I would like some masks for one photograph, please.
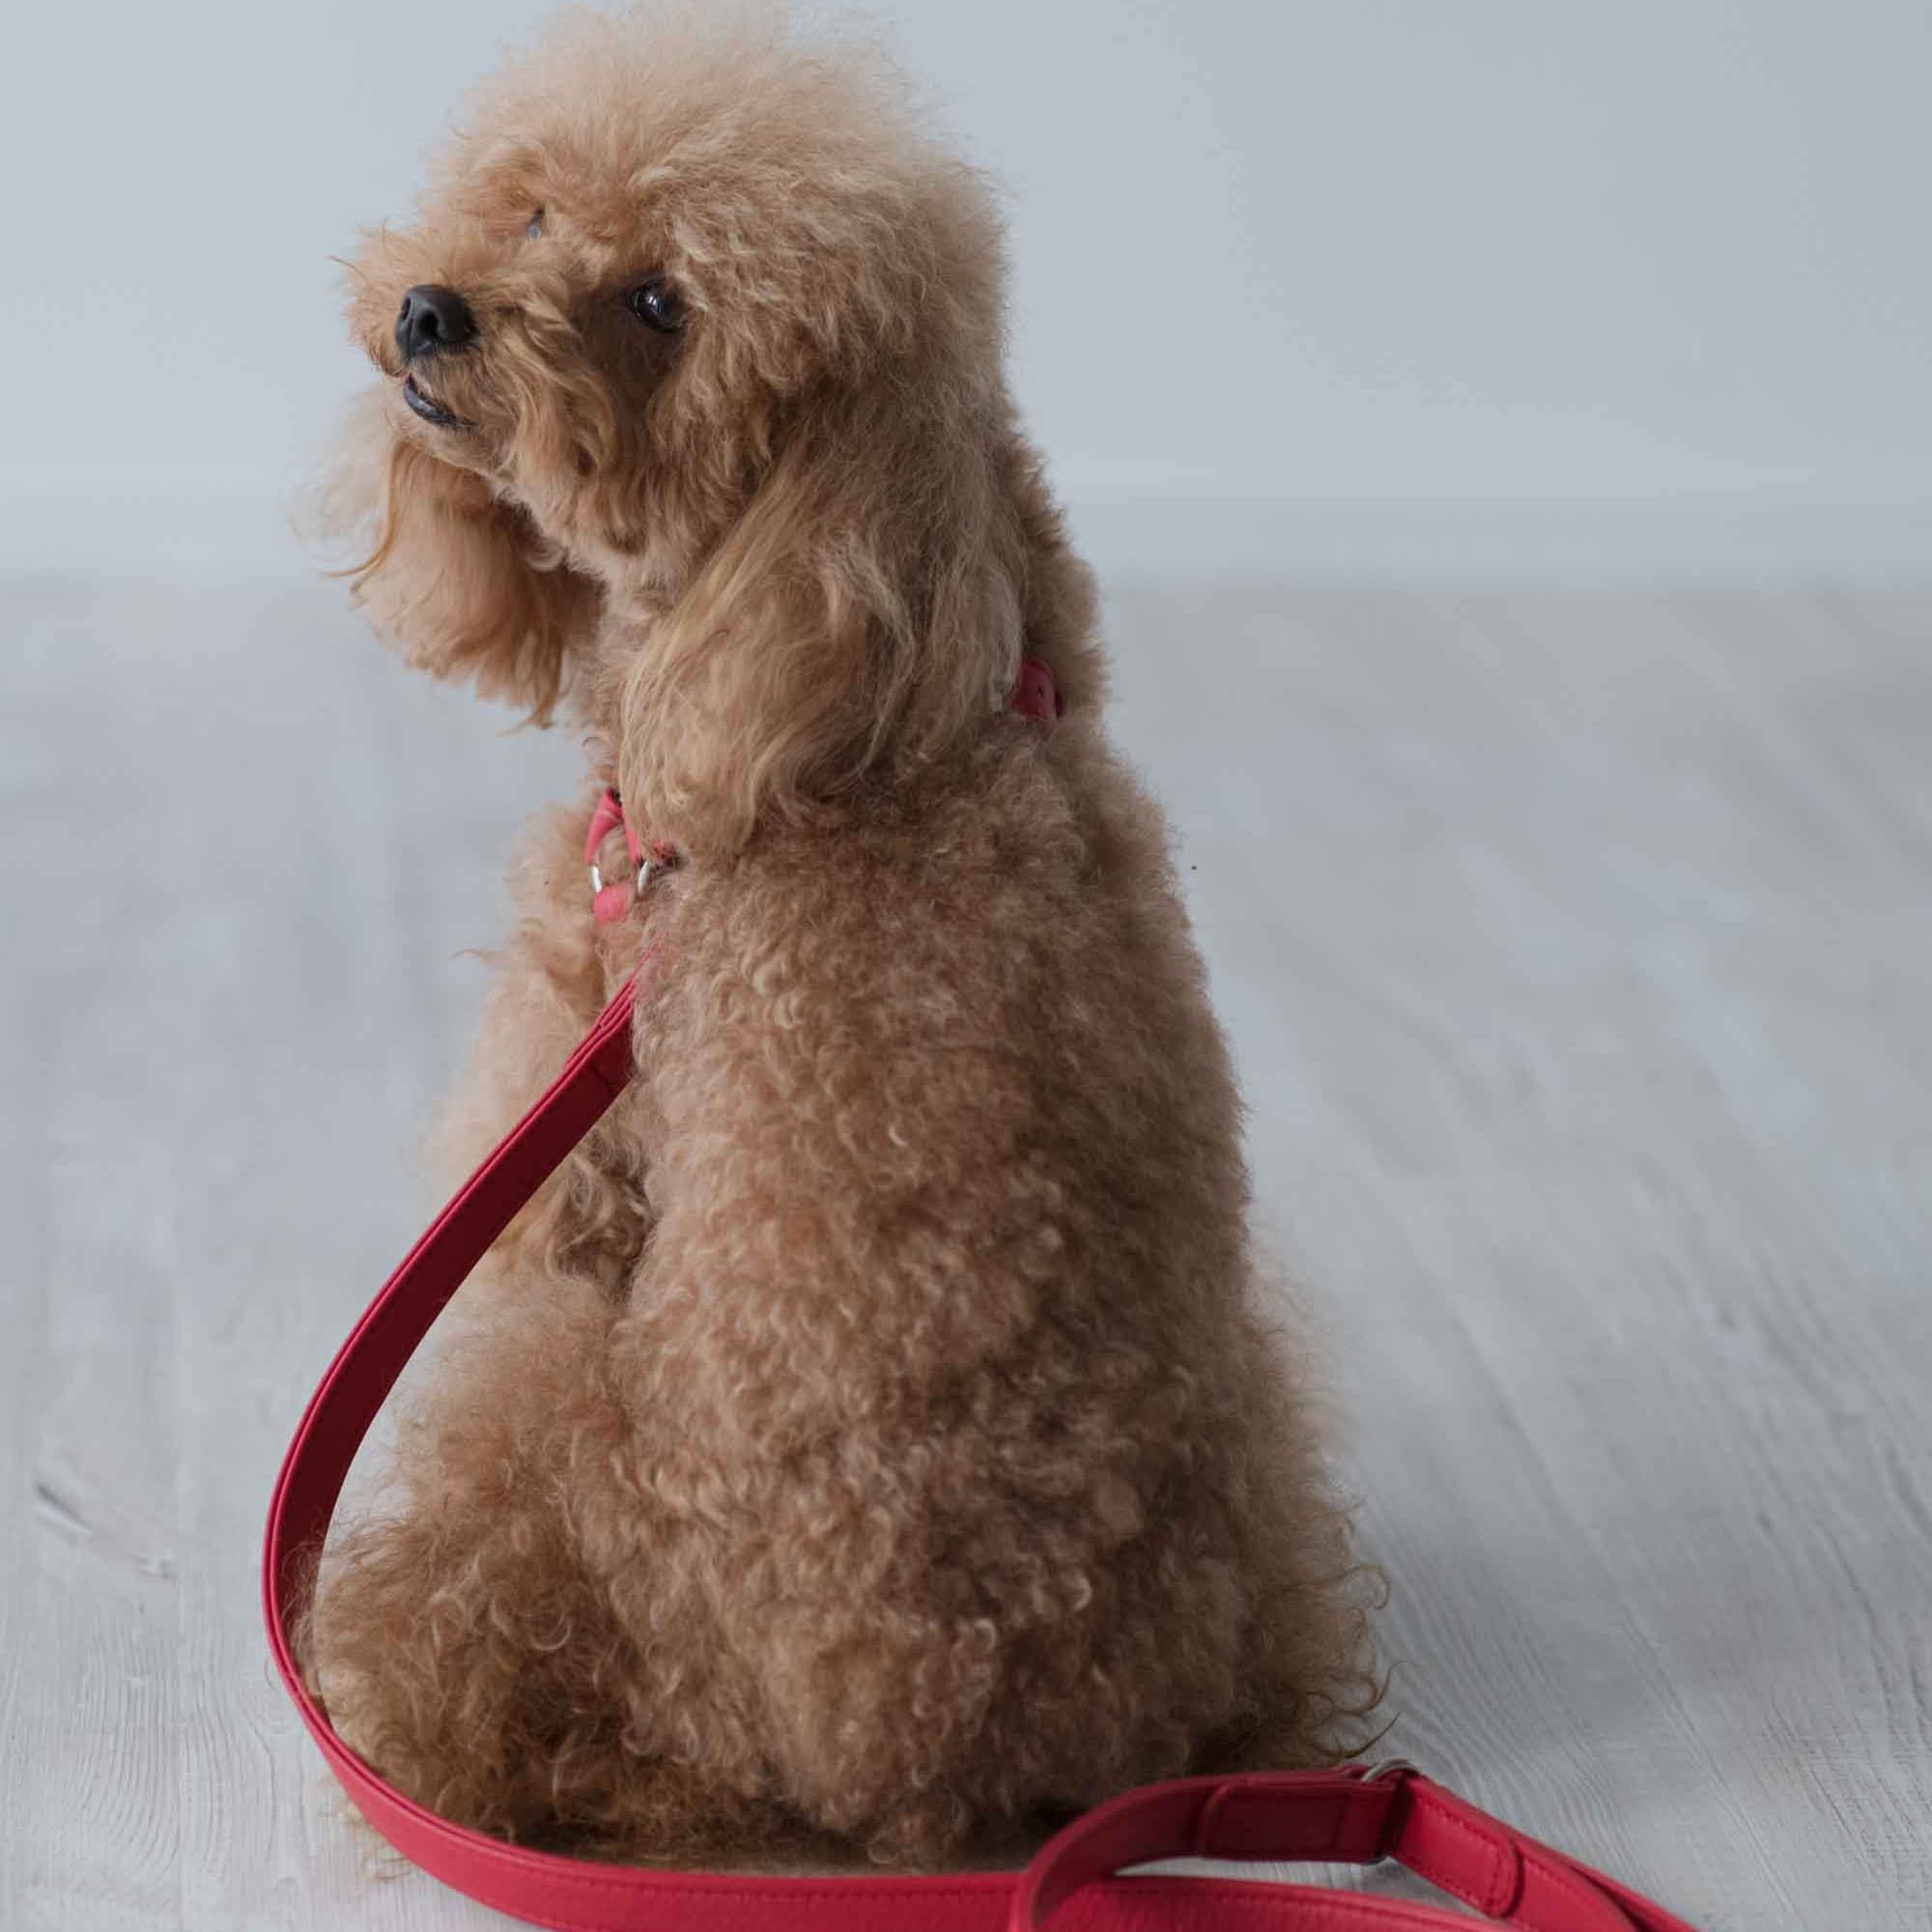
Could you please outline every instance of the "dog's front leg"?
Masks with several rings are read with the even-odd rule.
[[[464,1324],[444,1346],[428,1398],[405,1419],[387,1506],[332,1541],[298,1644],[304,1670],[345,1739],[409,1795],[461,1823],[523,1839],[564,1833],[607,1799],[601,1767],[622,1717],[595,1687],[623,1640],[577,1552],[575,1527],[564,1502],[572,1452],[597,1390],[595,1368],[612,1316],[607,1299],[589,1282],[528,1279],[519,1296]]]

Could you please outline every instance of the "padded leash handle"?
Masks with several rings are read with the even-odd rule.
[[[1008,1932],[1060,1932],[1062,1907],[1070,1925],[1081,1889],[1134,1863],[1182,1857],[1272,1862],[1401,1863],[1492,1920],[1520,1926],[1526,1932],[1691,1932],[1662,1909],[1470,1805],[1405,1762],[1378,1768],[1351,1765],[1331,1773],[1267,1773],[1177,1780],[1136,1788],[1085,1813],[1045,1844],[1019,1880]],[[1469,1919],[1434,1909],[1309,1888],[1266,1886],[1243,1891],[1350,1904],[1350,1916],[1272,1917],[1266,1923],[1342,1932],[1345,1924],[1378,1927],[1469,1926]],[[1205,1915],[1186,1918],[1189,1927],[1237,1922]]]
[[[1139,1788],[1087,1812],[1050,1839],[1023,1873],[781,1879],[618,1867],[531,1851],[453,1825],[389,1786],[340,1739],[298,1672],[290,1636],[352,1459],[399,1375],[456,1290],[522,1208],[604,1114],[632,1078],[633,977],[611,1001],[559,1074],[421,1236],[350,1333],[312,1397],[287,1452],[270,1503],[263,1557],[263,1607],[273,1662],[303,1722],[352,1802],[399,1852],[448,1885],[501,1912],[557,1932],[1466,1932],[1469,1919],[1435,1908],[1321,1888],[1221,1879],[1114,1876],[1125,1865],[1172,1857],[1370,1863],[1391,1857],[1491,1918],[1536,1932],[1691,1932],[1663,1910],[1468,1805],[1407,1766],[1184,1779]]]

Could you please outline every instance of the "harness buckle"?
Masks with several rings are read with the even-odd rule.
[[[586,834],[584,852],[595,918],[601,924],[621,922],[635,901],[640,900],[655,877],[678,864],[675,849],[660,843],[647,843],[639,837],[615,789],[607,786],[593,810]],[[613,831],[621,828],[634,875],[631,887],[606,883],[597,856],[604,840]]]

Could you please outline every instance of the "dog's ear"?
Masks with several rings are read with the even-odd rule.
[[[652,833],[695,850],[727,851],[745,843],[761,815],[806,818],[885,759],[918,762],[1003,706],[1036,618],[1051,601],[1067,657],[1084,656],[1093,603],[1083,567],[1066,553],[1030,458],[1013,434],[1005,396],[981,384],[977,395],[941,383],[879,382],[818,398],[788,413],[770,468],[745,509],[671,610],[640,636],[625,685],[619,763],[622,791]],[[1050,544],[1065,567],[1065,591],[1048,587],[1031,567]]]
[[[377,634],[399,648],[409,662],[440,677],[470,682],[481,696],[512,702],[546,723],[565,683],[570,643],[588,635],[598,618],[602,590],[543,541],[525,513],[497,497],[484,480],[395,437],[384,419],[380,394],[363,397],[346,425],[324,486],[318,518],[321,535],[355,546],[359,559],[344,572]]]

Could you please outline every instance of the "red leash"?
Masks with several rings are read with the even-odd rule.
[[[1392,1858],[1486,1915],[1535,1932],[1690,1932],[1680,1920],[1612,1882],[1484,1814],[1408,1767],[1189,1778],[1140,1788],[1084,1814],[1046,1844],[1023,1874],[778,1879],[600,1865],[521,1848],[450,1824],[391,1788],[342,1742],[299,1678],[289,1641],[310,1558],[321,1544],[355,1453],[400,1373],[449,1299],[504,1228],[617,1097],[632,1077],[632,982],[624,984],[550,1087],[423,1235],[351,1332],[312,1397],[286,1456],[270,1505],[264,1553],[264,1612],[275,1665],[306,1726],[351,1799],[389,1843],[437,1877],[497,1910],[561,1932],[1028,1932],[1052,1920],[1056,1932],[1122,1932],[1159,1926],[1177,1932],[1418,1932],[1469,1925],[1459,1914],[1326,1889],[1198,1878],[1111,1879],[1122,1865],[1171,1857],[1369,1863]]]
[[[1141,1787],[1093,1809],[1053,1836],[1023,1872],[923,1877],[767,1878],[611,1866],[532,1851],[455,1826],[394,1790],[342,1742],[300,1679],[290,1644],[303,1591],[355,1452],[402,1370],[453,1294],[511,1220],[609,1108],[632,1078],[633,977],[614,997],[555,1079],[425,1232],[350,1333],[311,1399],[288,1451],[271,1499],[263,1556],[264,1613],[275,1665],[307,1728],[353,1803],[396,1849],[442,1881],[500,1912],[559,1932],[1031,1932],[1051,1920],[1056,1932],[1454,1932],[1469,1919],[1435,1908],[1308,1886],[1175,1877],[1115,1879],[1122,1866],[1171,1857],[1369,1864],[1391,1858],[1488,1917],[1536,1932],[1690,1932],[1683,1922],[1618,1885],[1488,1816],[1406,1766],[1191,1778]],[[1015,710],[1048,719],[1060,709],[1043,666],[1015,694]],[[623,916],[631,890],[593,879],[601,917]],[[624,827],[640,890],[655,856]],[[621,821],[611,794],[590,846]]]

